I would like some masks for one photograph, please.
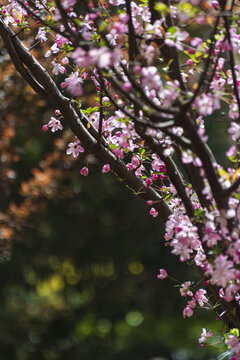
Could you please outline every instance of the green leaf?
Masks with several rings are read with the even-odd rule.
[[[94,108],[90,107],[88,108],[87,108],[86,112],[88,115],[93,113],[97,111],[98,111],[98,107],[92,107]]]
[[[235,336],[239,337],[239,329],[238,328],[234,328],[230,330],[230,334],[234,335]]]
[[[172,36],[176,33],[177,29],[175,26],[173,26],[169,28],[168,31]]]
[[[169,14],[170,13],[170,9],[167,5],[160,2],[158,3],[156,3],[154,7],[155,10],[165,14]]]

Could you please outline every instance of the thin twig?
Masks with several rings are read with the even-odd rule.
[[[239,178],[234,181],[236,182],[232,182],[234,183],[228,188],[223,190],[223,193],[225,197],[229,197],[233,192],[237,190],[240,185],[240,176]]]
[[[240,101],[237,83],[237,80],[235,70],[235,61],[233,52],[233,48],[232,44],[230,31],[229,26],[228,18],[227,17],[223,17],[226,29],[226,31],[228,42],[230,47],[229,52],[230,64],[232,75],[234,91],[235,96],[237,101],[239,112],[239,119],[240,117]]]
[[[100,146],[101,142],[102,134],[103,115],[103,88],[101,84],[100,89],[100,107],[99,122],[98,133],[97,146]]]

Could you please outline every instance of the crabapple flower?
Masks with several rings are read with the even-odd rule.
[[[162,82],[158,72],[157,68],[153,66],[148,66],[150,67],[146,67],[142,68],[142,85],[144,86],[148,86],[149,91],[150,90],[154,89],[154,90],[158,91],[162,85]]]
[[[237,119],[239,117],[239,113],[238,104],[235,102],[229,105],[229,112],[228,114],[231,119]]]
[[[108,173],[111,169],[109,164],[105,164],[102,168],[102,173]]]
[[[159,272],[160,272],[157,276],[158,279],[164,279],[168,277],[167,271],[164,269],[160,269]]]
[[[214,105],[212,96],[209,94],[204,94],[200,97],[196,98],[195,103],[197,107],[200,114],[201,115],[205,116],[210,115],[213,113],[214,109]]]
[[[69,64],[69,61],[67,57],[64,57],[62,60],[62,64],[67,65]]]
[[[203,307],[204,305],[204,303],[208,303],[208,300],[206,296],[205,297],[206,291],[207,290],[201,289],[200,289],[195,293],[194,298],[199,303],[200,307]]]
[[[82,77],[79,77],[79,73],[77,72],[73,72],[70,77],[66,78],[64,82],[61,83],[61,87],[63,88],[67,87],[68,90],[71,95],[76,96],[78,97],[82,95],[83,92],[82,87],[83,80]]]
[[[56,109],[54,112],[56,116],[59,116],[61,114],[60,110]]]
[[[51,119],[47,125],[50,129],[51,127],[51,131],[54,132],[56,132],[58,130],[62,130],[63,128],[62,124],[61,124],[60,120],[57,119],[53,117],[51,117]]]
[[[236,360],[239,359],[240,347],[239,339],[236,335],[230,334],[228,336],[227,334],[227,339],[226,343],[230,348],[233,353],[237,353],[234,355],[239,355],[235,357]]]
[[[65,66],[64,68],[61,64],[60,64],[54,61],[51,62],[51,63],[53,66],[53,71],[52,69],[53,74],[58,75],[60,73],[62,74],[66,72]]]
[[[79,153],[85,152],[84,151],[84,150],[82,146],[78,144],[81,142],[78,140],[74,141],[76,142],[70,143],[67,145],[69,146],[66,152],[68,155],[72,154],[74,158],[78,157]]]
[[[114,6],[118,6],[124,4],[125,4],[125,0],[109,0],[109,3],[113,5]]]
[[[189,305],[185,307],[183,311],[183,315],[184,319],[186,317],[191,317],[193,315],[193,311],[191,307]]]
[[[181,32],[179,28],[175,26],[172,32],[173,33],[168,32],[166,33],[166,37],[165,44],[171,47],[175,47],[179,50],[183,50],[183,46],[181,42],[185,40],[188,36],[189,34],[185,31]]]
[[[193,295],[192,291],[189,290],[189,288],[191,284],[191,282],[189,281],[185,281],[187,282],[184,282],[181,286],[180,290],[181,296],[185,297],[186,295],[190,296],[194,296]]]
[[[236,122],[231,122],[231,125],[229,129],[228,130],[229,133],[232,134],[232,139],[236,141],[237,140],[240,138],[240,128],[239,124],[235,123]]]
[[[207,338],[212,336],[212,334],[211,330],[207,332],[205,328],[202,328],[202,331],[201,336],[198,340],[200,344],[205,343],[207,340]]]
[[[188,306],[193,309],[194,307],[195,309],[196,303],[196,302],[194,298],[191,298],[193,299],[188,301]]]
[[[42,42],[47,41],[46,32],[43,27],[41,27],[38,29],[38,33],[36,37],[36,40],[40,40],[40,42]]]
[[[224,288],[227,286],[228,282],[234,279],[234,275],[233,262],[229,260],[228,261],[228,256],[220,255],[214,260],[215,266],[212,270],[209,266],[211,278],[210,283],[215,284]]]
[[[102,69],[112,64],[113,60],[113,53],[106,47],[102,47],[98,49],[97,48],[89,50],[88,55],[89,65],[93,64]]]
[[[156,209],[152,207],[150,211],[150,215],[152,215],[155,219],[158,215],[158,211],[156,211]]]
[[[147,177],[145,181],[147,185],[151,186],[153,183],[152,179],[148,178]]]
[[[83,167],[80,171],[80,174],[84,176],[88,176],[89,171],[87,167]]]
[[[64,0],[63,2],[63,6],[65,10],[66,9],[74,6],[75,5],[77,0]]]
[[[232,145],[226,152],[226,156],[229,157],[236,157],[237,155],[237,150],[236,146]]]
[[[218,241],[221,240],[221,236],[214,231],[215,229],[215,227],[213,223],[210,222],[206,225],[205,230],[205,235],[203,237],[203,241],[207,241],[207,246],[210,247],[211,247],[217,244]]]

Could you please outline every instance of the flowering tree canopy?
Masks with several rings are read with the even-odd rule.
[[[42,126],[42,130],[56,132],[68,127],[72,130],[72,139],[66,148],[66,155],[76,158],[82,153],[96,157],[102,164],[102,173],[112,172],[122,180],[122,184],[144,199],[152,216],[163,220],[166,224],[165,241],[180,261],[198,269],[205,288],[197,288],[187,281],[181,285],[180,292],[187,300],[183,313],[184,318],[192,316],[196,306],[213,308],[229,329],[224,338],[235,359],[240,359],[239,329],[240,325],[240,207],[239,200],[240,170],[238,166],[240,159],[239,141],[240,137],[240,65],[236,64],[240,48],[238,5],[234,1],[218,0],[165,1],[149,0],[132,1],[128,0],[81,0],[30,1],[10,0],[1,7],[0,24],[0,33],[6,49],[16,69],[39,96],[49,98],[56,110],[48,122]],[[219,164],[208,144],[208,135],[205,129],[205,120],[212,121],[216,127],[221,111],[226,114],[230,139],[226,138],[228,167]],[[95,94],[90,106],[83,101],[84,94],[90,91]],[[203,344],[212,334],[204,328],[198,343]],[[81,175],[87,176],[89,171],[87,160],[79,170]],[[159,280],[169,277],[165,269],[160,269]],[[43,52],[45,57],[39,61],[39,54]]]

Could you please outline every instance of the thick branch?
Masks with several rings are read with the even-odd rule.
[[[182,78],[180,68],[179,60],[177,51],[175,47],[172,47],[166,46],[163,39],[154,39],[154,40],[159,47],[161,52],[161,54],[166,64],[170,64],[168,73],[170,77],[174,80],[178,80],[182,91],[186,91],[187,90]],[[157,4],[158,0],[149,0],[149,7],[151,14],[151,22],[152,24],[161,17],[159,12],[155,10],[155,4]],[[165,28],[165,31],[167,31],[167,28]]]
[[[207,59],[205,60],[205,64],[202,72],[198,81],[198,85],[196,90],[195,90],[194,94],[191,99],[187,102],[183,108],[183,111],[186,112],[191,104],[192,104],[198,95],[203,85],[207,75],[208,69],[210,64],[214,46],[214,37],[216,33],[219,22],[219,17],[217,17],[214,27],[210,36],[211,43],[210,44],[208,55]],[[214,76],[214,71],[212,76]]]
[[[239,92],[237,84],[237,80],[235,70],[235,61],[233,52],[233,48],[232,44],[230,31],[229,26],[228,18],[225,16],[223,18],[224,20],[226,31],[228,41],[230,48],[229,52],[230,64],[232,75],[234,91],[234,94],[236,98],[238,106],[239,112],[239,118],[240,116],[240,103]]]
[[[133,62],[137,53],[137,46],[136,41],[134,28],[132,19],[131,2],[130,0],[126,0],[126,7],[127,13],[129,17],[128,24],[128,40],[129,50],[128,48],[129,56],[129,61],[132,62]]]
[[[168,156],[164,155],[164,149],[161,143],[157,142],[150,136],[146,134],[144,130],[140,126],[136,126],[136,129],[139,134],[146,142],[146,143],[152,151],[159,155],[159,156],[164,163],[165,163],[168,175],[170,179],[177,191],[179,196],[181,199],[185,207],[188,217],[191,218],[194,216],[194,212],[191,201],[190,200],[186,192],[184,184],[184,181],[173,160]]]
[[[137,193],[145,200],[152,200],[157,202],[154,206],[159,213],[161,218],[165,221],[171,213],[171,211],[166,203],[155,190],[150,187],[144,188],[144,182],[132,172],[127,169],[124,162],[115,157],[115,155],[103,146],[97,146],[97,138],[90,134],[88,130],[83,125],[76,112],[67,98],[63,96],[52,79],[47,72],[35,58],[31,54],[28,49],[24,46],[18,38],[14,37],[12,41],[19,56],[37,80],[45,90],[49,98],[57,109],[59,109],[75,135],[79,138],[85,149],[91,153],[96,155],[96,157],[104,163],[108,163],[113,171],[119,178],[123,179],[125,184],[127,185]],[[10,35],[15,35],[10,28],[4,24],[5,27]],[[0,23],[4,23],[0,18]],[[0,35],[1,33],[1,27],[0,29]]]
[[[44,89],[35,79],[24,66],[20,57],[16,51],[14,46],[12,42],[12,37],[7,30],[7,29],[3,21],[0,20],[0,33],[2,38],[4,42],[9,55],[16,69],[28,83],[33,89],[35,91],[41,96],[46,96],[46,93]]]
[[[203,167],[204,170],[212,191],[214,197],[219,208],[220,209],[226,207],[226,203],[223,197],[223,190],[219,182],[218,177],[213,164],[215,160],[210,149],[209,149],[207,145],[201,138],[197,131],[196,125],[194,122],[194,120],[187,116],[186,116],[180,120],[185,131],[188,135],[191,140],[194,147],[194,151],[202,161]]]

